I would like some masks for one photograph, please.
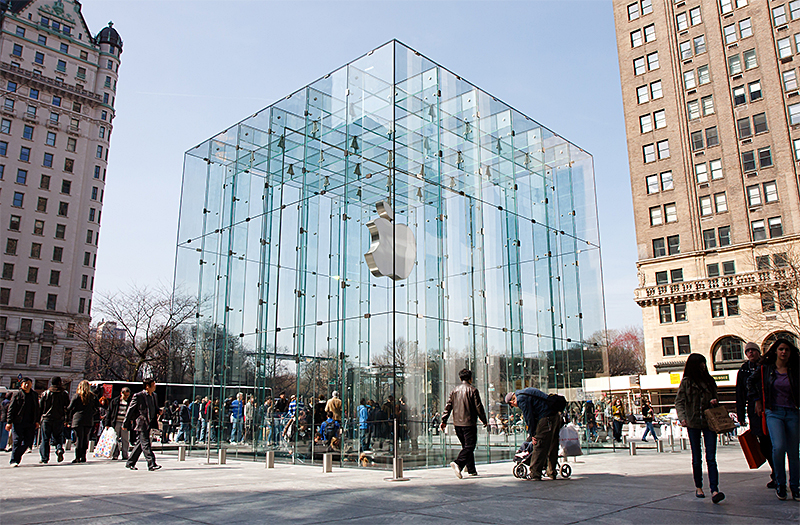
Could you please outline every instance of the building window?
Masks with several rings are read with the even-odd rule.
[[[26,282],[34,284],[38,282],[38,267],[29,267]]]
[[[744,172],[751,172],[756,170],[755,152],[751,150],[752,151],[745,151],[741,153],[742,159],[742,164]]]
[[[103,148],[102,144],[97,146],[96,157],[102,159],[103,153]]]
[[[695,151],[703,150],[704,146],[703,131],[697,131],[691,133],[692,150]]]
[[[756,220],[751,222],[751,232],[753,241],[765,240],[767,237],[766,231],[765,224],[764,220]]]
[[[680,254],[680,240],[679,235],[674,235],[676,236],[671,236],[667,237],[667,242],[668,254],[671,255]]]
[[[680,56],[682,60],[687,60],[693,56],[692,51],[692,43],[689,41],[686,41],[679,43],[679,48]]]
[[[647,55],[648,70],[652,71],[659,68],[659,63],[658,52],[654,52]]]
[[[45,167],[52,168],[54,156],[50,153],[44,153],[43,158],[43,167]]]
[[[745,358],[743,350],[743,342],[740,338],[732,336],[728,336],[721,339],[714,347],[712,351],[715,362],[736,361],[743,361]]]
[[[711,314],[712,318],[717,318],[724,317],[724,313],[723,298],[713,298],[710,300],[711,310]]]
[[[633,60],[633,64],[634,74],[639,75],[644,74],[646,71],[645,57],[639,57]]]
[[[23,207],[24,199],[24,193],[18,192],[14,192],[13,196],[12,205],[13,207],[17,207],[19,208]]]
[[[15,239],[9,238],[6,245],[5,254],[13,256],[17,254],[18,239]]]
[[[794,19],[800,18],[800,1],[796,0],[789,3],[789,8],[790,12],[791,20],[796,20]]]
[[[61,100],[62,100],[60,96],[53,95],[52,100],[52,105],[58,107],[62,106],[61,105]]]
[[[684,336],[677,336],[678,350],[678,355],[687,355],[691,353],[690,339],[688,335]]]
[[[0,305],[9,305],[10,297],[10,288],[0,288]]]
[[[39,366],[49,366],[51,358],[52,348],[51,346],[41,346],[40,354],[39,359]]]
[[[2,279],[5,280],[13,280],[14,266],[14,264],[10,263],[5,263],[3,264],[2,273]]]
[[[683,282],[683,275],[682,268],[677,268],[679,269],[674,269],[670,270],[670,275],[672,283]]]
[[[757,62],[756,53],[755,49],[749,49],[751,50],[744,51],[742,55],[745,70],[749,70],[758,66]]]
[[[776,310],[775,301],[774,295],[772,291],[764,291],[760,293],[762,312],[773,312]]]
[[[714,126],[709,128],[706,128],[705,132],[706,140],[706,147],[710,148],[719,145],[719,140],[717,128],[718,127]]]
[[[703,54],[706,50],[706,46],[705,42],[704,35],[701,35],[694,38],[693,41],[694,51],[695,55]]]
[[[662,210],[660,206],[650,207],[650,222],[651,226],[655,226],[663,224],[662,214]]]
[[[791,37],[787,37],[782,39],[777,40],[777,50],[779,58],[787,58],[793,54],[792,48]]]
[[[706,65],[700,66],[697,70],[698,81],[699,85],[704,85],[710,83],[710,76],[709,67]]]
[[[46,142],[45,140],[46,145],[51,146],[55,146],[57,137],[56,133],[49,131],[48,131],[46,135]]]
[[[703,116],[707,116],[714,113],[714,109],[713,96],[709,95],[701,99],[701,105],[703,113]]]
[[[659,192],[659,182],[658,175],[651,175],[646,177],[647,194],[652,194]]]
[[[672,322],[672,318],[671,305],[659,305],[659,318],[661,324],[670,323]]]
[[[727,314],[729,316],[739,316],[739,309],[738,296],[729,296],[725,298]]]
[[[763,184],[764,195],[766,203],[778,202],[778,194],[777,185],[775,181],[771,181]]]
[[[676,22],[678,31],[683,31],[689,28],[689,22],[688,17],[686,12],[683,12],[676,15]]]
[[[700,184],[708,182],[709,178],[707,169],[707,165],[704,161],[703,163],[699,163],[695,165],[695,172],[696,182]]]
[[[748,85],[749,90],[750,94],[750,101],[753,102],[762,98],[762,91],[760,81],[756,81],[749,84]]]
[[[726,45],[734,44],[737,40],[737,33],[735,24],[730,24],[730,25],[723,27],[723,32],[724,38]]]
[[[662,337],[662,350],[663,356],[675,356],[675,348],[674,339],[671,337]]]
[[[752,136],[752,130],[749,117],[745,117],[736,120],[737,127],[737,131],[740,139],[748,138],[748,137]]]
[[[718,228],[719,246],[729,246],[731,243],[731,233],[730,226],[725,226]]]
[[[653,245],[653,257],[659,257],[666,256],[666,246],[664,238],[659,238],[657,239],[653,239],[652,243]]]
[[[767,132],[768,130],[767,122],[765,113],[760,113],[752,116],[753,121],[753,129],[756,134]]]
[[[65,367],[69,367],[71,366],[72,356],[72,352],[73,354],[72,348],[65,348],[64,350],[62,362],[62,366]]]
[[[662,191],[673,190],[673,177],[671,171],[667,171],[660,174],[661,182],[661,187]]]
[[[690,70],[683,73],[684,79],[684,86],[686,90],[694,89],[697,85],[696,83],[695,72],[694,70]]]
[[[739,54],[728,56],[728,64],[729,74],[732,76],[736,75],[741,74],[743,70],[742,67],[741,58]]]
[[[59,72],[66,72],[66,61],[62,60],[58,60],[56,70]]]
[[[23,49],[24,48],[20,45],[15,43],[14,45],[13,43],[12,55],[18,57],[22,57]]]
[[[59,204],[58,215],[63,217],[67,217],[68,215],[68,210],[69,204],[66,202],[60,202]]]
[[[96,187],[92,187],[91,194],[91,199],[93,200],[97,200],[98,194],[98,188]]]
[[[762,148],[758,150],[759,163],[759,167],[762,168],[770,167],[773,165],[772,160],[770,147],[765,147],[767,148]]]
[[[31,246],[30,258],[35,259],[40,259],[41,255],[41,251],[42,245],[39,243],[32,243]]]
[[[726,193],[724,192],[714,194],[714,198],[716,213],[723,213],[728,211]]]
[[[27,147],[21,146],[20,151],[19,160],[25,162],[29,162],[31,149]]]
[[[640,129],[641,133],[645,133],[649,132],[653,130],[652,120],[652,116],[649,114],[645,114],[647,115],[640,116]]]
[[[784,5],[780,5],[772,9],[773,22],[776,27],[787,23],[786,9]]]
[[[56,225],[55,238],[58,239],[65,239],[66,224],[58,224]]]
[[[761,206],[762,202],[760,186],[756,184],[756,185],[747,186],[746,191],[748,199],[748,205],[751,207]]]
[[[796,103],[798,104],[793,104],[788,106],[790,124],[794,125],[796,124],[800,124],[800,103]]]
[[[57,295],[55,294],[48,294],[47,298],[46,309],[49,310],[56,310],[57,302]]]
[[[666,223],[672,223],[677,222],[677,209],[675,203],[664,204],[664,214]]]
[[[782,222],[781,217],[773,217],[768,219],[767,224],[768,222],[769,234],[770,238],[775,238],[783,236]]]
[[[27,171],[22,169],[18,169],[16,180],[16,184],[26,185],[27,176],[28,172]]]
[[[675,303],[673,306],[674,312],[674,316],[675,322],[681,322],[687,320],[686,307],[686,303]]]
[[[77,142],[75,138],[69,137],[67,141],[66,151],[70,152],[75,152],[76,148]]]
[[[655,272],[656,283],[657,285],[661,285],[668,284],[669,280],[668,279],[668,272],[666,271],[659,271]]]
[[[53,286],[57,286],[59,285],[60,277],[60,271],[56,270],[51,270],[50,275],[49,284]]]
[[[16,355],[15,364],[23,364],[21,365],[27,364],[28,361],[29,345],[25,344],[17,344],[17,351]]]
[[[61,189],[61,193],[64,194],[69,195],[71,191],[71,181],[65,180],[63,180],[62,183]]]
[[[668,140],[665,140],[657,142],[658,156],[659,160],[668,158],[670,157],[670,153]]]
[[[702,196],[699,198],[700,208],[700,216],[709,216],[713,214],[711,196]]]
[[[687,111],[689,120],[694,120],[700,118],[701,114],[699,101],[696,99],[695,100],[691,100],[687,102]]]
[[[782,74],[784,89],[787,92],[795,90],[798,88],[797,78],[795,69],[790,69],[792,70],[784,71]]]
[[[716,242],[715,229],[707,229],[702,231],[703,235],[704,249],[711,249],[716,248],[717,244]]]
[[[663,97],[663,93],[662,88],[662,84],[660,80],[650,83],[651,99],[655,100]]]

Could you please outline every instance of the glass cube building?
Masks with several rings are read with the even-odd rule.
[[[487,410],[497,424],[494,432],[479,429],[478,461],[509,459],[525,436],[523,422],[502,400],[506,392],[529,386],[575,398],[583,378],[603,374],[602,352],[593,336],[605,327],[593,161],[586,151],[398,41],[391,41],[210,138],[185,154],[174,290],[197,297],[199,313],[189,331],[195,346],[195,393],[213,400],[210,447],[243,441],[235,453],[257,455],[272,449],[278,460],[313,463],[331,448],[315,436],[325,402],[336,390],[342,399],[341,442],[332,449],[341,465],[391,468],[393,456],[403,457],[406,468],[446,465],[461,448],[452,431],[441,433],[435,426],[461,369],[471,369]],[[246,426],[238,436],[227,405],[240,392],[255,399]],[[286,410],[272,402],[282,392],[301,400],[302,408]],[[371,405],[368,422],[358,421],[361,403]]]

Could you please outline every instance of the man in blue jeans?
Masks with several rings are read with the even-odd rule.
[[[357,412],[359,423],[359,433],[360,447],[361,451],[369,450],[370,446],[369,423],[368,424],[369,414],[369,410],[365,398],[361,398],[360,404],[357,408]]]
[[[13,448],[10,463],[12,467],[17,467],[21,461],[23,454],[33,447],[36,431],[39,427],[40,411],[37,394],[32,389],[32,379],[25,377],[21,380],[20,389],[13,396],[9,406],[6,427],[6,431],[13,431]]]
[[[236,399],[231,404],[231,418],[232,426],[230,443],[236,443],[241,442],[243,438],[242,431],[243,433],[244,412],[243,414],[244,406],[244,397],[242,392],[238,393]]]
[[[42,432],[40,446],[40,463],[45,464],[49,461],[51,443],[55,446],[58,463],[63,462],[64,452],[63,444],[64,440],[63,433],[66,414],[66,410],[69,404],[69,396],[63,388],[60,376],[54,376],[50,381],[50,385],[39,400],[41,414],[41,428]]]

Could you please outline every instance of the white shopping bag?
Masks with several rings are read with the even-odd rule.
[[[562,448],[563,456],[577,456],[582,455],[582,451],[580,443],[578,429],[571,423],[561,428],[559,435],[559,443]]]
[[[117,442],[117,435],[113,427],[107,427],[102,433],[94,450],[93,456],[96,458],[103,458],[110,459],[113,455]]]

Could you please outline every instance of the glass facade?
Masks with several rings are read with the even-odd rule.
[[[446,465],[460,448],[453,432],[439,433],[434,425],[462,368],[471,368],[487,409],[500,424],[494,432],[479,429],[478,461],[508,459],[525,436],[516,416],[501,401],[506,392],[531,385],[575,399],[583,378],[602,374],[603,362],[595,334],[605,328],[593,162],[590,154],[401,43],[392,41],[266,108],[185,153],[175,276],[175,293],[196,295],[200,311],[190,331],[195,344],[195,394],[212,399],[212,447],[243,441],[235,453],[256,455],[275,449],[277,461],[316,462],[330,448],[315,437],[324,401],[338,390],[343,401],[342,432],[334,459],[343,465],[391,468],[393,455],[403,457],[406,468]],[[238,392],[255,397],[242,433],[238,435],[237,411],[226,406]],[[283,392],[300,400],[305,408],[279,414],[271,400]],[[365,400],[372,410],[358,410]]]

